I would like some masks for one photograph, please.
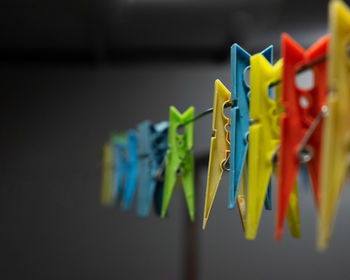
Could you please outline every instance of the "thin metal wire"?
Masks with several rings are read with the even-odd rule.
[[[327,106],[323,106],[311,125],[304,136],[300,143],[300,147],[298,151],[298,156],[301,163],[306,163],[310,161],[313,158],[314,152],[311,146],[308,146],[307,143],[317,127],[320,123],[322,119],[326,116],[328,112],[328,108]],[[272,156],[272,161],[273,165],[277,166],[278,160],[278,154],[280,147],[279,145],[274,152]]]
[[[296,71],[297,75],[313,67],[326,61],[327,60],[327,56],[323,56],[308,64],[303,66]],[[191,119],[179,125],[179,127],[183,127],[202,118],[207,115],[211,114],[213,112],[214,108],[208,108],[208,109]],[[277,155],[280,147],[278,146],[274,152],[272,156],[272,160],[274,165],[277,165]],[[317,126],[320,120],[319,121],[317,117],[316,123],[312,127],[310,132],[308,133],[306,138],[309,138]],[[281,83],[282,80],[278,80],[270,84],[269,88],[271,88]],[[234,102],[229,102],[224,105],[224,108],[232,107],[236,106]],[[321,112],[319,118],[323,118],[326,112],[325,110],[325,112]],[[227,158],[224,164],[226,165],[227,164],[228,159]],[[225,171],[230,169],[225,169],[228,167],[226,166],[224,167]],[[307,156],[312,156],[311,154],[307,153]],[[185,158],[187,154],[188,153],[186,153]],[[303,147],[306,145],[302,146]]]
[[[306,65],[303,66],[299,68],[296,72],[297,74],[301,74],[302,72],[306,71],[311,68],[326,61],[327,60],[327,56],[322,56]],[[203,118],[203,117],[212,113],[214,109],[212,108],[208,108],[208,109],[191,119],[178,126],[181,127],[188,125],[188,124],[196,121],[199,119]],[[276,80],[276,81],[270,84],[269,88],[275,87],[277,85],[281,83],[281,80]],[[233,103],[228,103],[223,107],[227,108],[230,107],[234,107],[235,104]]]
[[[187,125],[188,124],[193,122],[203,117],[212,113],[214,109],[215,108],[208,108],[208,109],[191,119],[185,122],[178,126],[178,127],[182,127]],[[231,107],[233,103],[231,102],[230,102],[226,104],[225,103],[224,108],[226,108]]]
[[[316,59],[308,64],[301,67],[295,72],[298,74],[300,74],[315,66],[324,62],[327,60],[327,55],[320,57]],[[270,84],[269,88],[273,87],[281,83],[281,80],[276,80],[276,81]]]
[[[167,164],[167,154],[166,154],[163,159],[156,173],[155,177],[158,182],[163,182],[164,180],[163,172]]]
[[[313,151],[312,151],[311,147],[308,147],[307,144],[310,138],[321,121],[325,116],[327,114],[328,110],[327,106],[322,106],[321,110],[314,120],[304,136],[301,142],[300,143],[300,148],[298,152],[301,162],[307,162],[311,160],[313,155]]]
[[[313,152],[312,148],[306,145],[309,139],[319,124],[322,119],[323,118],[324,118],[327,113],[327,106],[323,106],[320,112],[308,130],[301,142],[300,148],[298,152],[299,158],[301,162],[307,162],[311,160],[313,156]],[[326,61],[327,60],[327,56],[323,56],[313,61],[309,64],[305,65],[297,70],[297,74],[299,74],[317,65]],[[277,166],[277,155],[280,148],[280,146],[278,146],[273,155],[272,160],[273,164]],[[281,80],[279,80],[270,85],[271,86],[275,86],[281,82]]]
[[[159,167],[156,173],[155,177],[158,182],[163,182],[164,180],[163,172],[167,165],[167,155],[165,155],[160,166]],[[184,156],[181,160],[179,164],[179,167],[176,172],[177,176],[182,176],[183,172],[183,170],[182,165],[184,161],[188,155],[189,153],[192,149],[187,149]]]
[[[194,122],[199,119],[207,115],[212,113],[213,112],[213,108],[211,108],[207,109],[207,110],[203,112],[191,119],[187,121],[180,125],[178,126],[181,127],[186,126],[188,124]]]
[[[305,65],[297,70],[297,74],[299,74],[313,67],[326,61],[327,60],[327,56],[326,55],[321,57],[320,57],[317,59],[316,59],[310,63],[306,65]]]
[[[224,171],[230,171],[230,153],[224,162],[223,161],[222,167]]]
[[[188,148],[185,154],[181,160],[179,164],[179,166],[176,172],[177,176],[182,176],[183,174],[183,170],[184,172],[182,165],[184,161],[192,150],[191,147],[189,150]]]

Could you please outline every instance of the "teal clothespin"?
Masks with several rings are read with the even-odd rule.
[[[156,190],[158,193],[163,187],[164,180],[161,180],[164,172],[160,170],[163,161],[165,157],[168,146],[167,143],[168,122],[162,122],[154,125],[149,121],[146,120],[138,125],[139,147],[138,146],[139,160],[139,184],[137,194],[137,214],[142,217],[147,217],[149,214]],[[161,172],[161,174],[157,173]]]
[[[303,162],[300,166],[299,174],[298,178],[299,186],[301,186],[305,192],[309,192],[310,190],[310,181],[309,174],[307,169],[307,165],[304,163]]]
[[[250,68],[250,54],[237,44],[233,44],[231,48],[231,97],[233,105],[231,112],[231,116],[230,165],[230,178],[229,185],[228,208],[233,209],[236,203],[239,188],[244,166],[246,161],[248,148],[248,138],[250,122],[249,112],[250,94],[250,88],[245,79],[245,74]],[[272,63],[273,57],[273,47],[272,45],[261,52],[271,64]],[[269,185],[265,202],[265,207],[268,211],[272,209],[271,202],[271,185]],[[269,94],[271,97],[271,90],[269,90]]]
[[[122,209],[125,210],[130,210],[132,205],[133,199],[137,184],[138,174],[138,154],[137,150],[138,146],[138,137],[136,131],[130,130],[127,134],[128,141],[127,142],[127,171],[126,178],[124,196],[123,194]]]
[[[185,195],[189,213],[191,220],[193,221],[195,217],[194,184],[194,158],[192,149],[193,145],[194,127],[193,122],[189,122],[194,118],[194,107],[190,107],[185,113],[181,114],[175,107],[171,106],[170,109],[170,122],[168,136],[168,141],[169,149],[167,153],[167,162],[165,178],[164,192],[162,206],[161,217],[164,218],[167,212],[169,204],[177,179],[181,178]],[[184,133],[180,134],[178,130],[180,126],[184,126]]]
[[[113,133],[110,138],[110,142],[113,147],[114,165],[114,179],[113,186],[114,184],[113,199],[114,203],[117,203],[120,198],[123,194],[125,187],[125,183],[127,167],[126,157],[127,153],[127,139],[125,133]]]

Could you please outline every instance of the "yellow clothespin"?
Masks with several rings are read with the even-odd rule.
[[[214,109],[212,126],[213,134],[211,141],[209,162],[206,193],[204,210],[203,229],[205,229],[209,215],[217,190],[225,167],[224,165],[228,162],[230,151],[230,140],[229,136],[230,124],[230,119],[224,115],[224,106],[231,101],[231,94],[227,88],[217,79],[215,82],[214,102],[213,109]]]
[[[273,160],[276,156],[280,139],[280,127],[279,118],[283,110],[281,103],[280,86],[276,85],[276,98],[274,100],[269,97],[268,91],[271,84],[278,83],[281,79],[282,74],[283,60],[281,59],[273,66],[262,54],[256,54],[251,57],[251,83],[250,106],[250,117],[252,120],[252,124],[249,129],[248,169],[247,213],[246,220],[246,239],[255,239],[267,190],[273,167]],[[294,191],[291,197],[288,218],[291,232],[293,237],[300,237],[300,232],[299,211],[298,206],[297,189],[295,186]]]
[[[350,26],[350,10],[343,1],[331,1],[329,7],[329,14],[330,34],[331,38],[329,55],[328,81],[330,92],[327,103],[328,109],[328,113],[325,117],[322,142],[321,159],[321,188],[320,215],[318,229],[318,249],[323,250],[327,248],[333,226],[338,203],[348,168],[348,161],[350,145],[350,70],[349,66]]]
[[[113,183],[114,179],[113,172],[114,163],[113,154],[113,148],[111,142],[106,142],[103,147],[102,173],[101,194],[101,204],[104,206],[111,206],[113,205],[114,195],[114,188]]]

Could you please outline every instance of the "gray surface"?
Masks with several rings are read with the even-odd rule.
[[[75,65],[64,66],[7,64],[2,67],[0,89],[3,97],[1,102],[0,163],[1,184],[0,205],[0,247],[2,279],[182,279],[182,242],[184,201],[182,191],[177,189],[171,202],[169,219],[163,221],[153,216],[146,220],[135,217],[135,213],[125,213],[118,209],[106,209],[99,206],[100,186],[101,149],[111,130],[124,130],[135,126],[140,121],[148,118],[155,121],[167,119],[169,105],[176,105],[181,111],[194,104],[198,113],[212,105],[214,81],[218,77],[229,87],[229,64],[184,63],[168,63],[107,66]],[[345,188],[331,246],[325,254],[317,254],[315,250],[315,209],[311,193],[300,189],[301,198],[302,240],[292,240],[286,228],[282,243],[274,243],[273,234],[275,213],[264,213],[256,242],[246,241],[243,236],[237,211],[228,211],[226,207],[227,177],[220,186],[206,231],[199,233],[199,279],[343,279],[348,277],[348,260],[350,256],[348,241],[350,230],[347,214],[349,210],[349,189]],[[195,155],[208,152],[211,128],[211,117],[209,116],[195,123]],[[206,172],[204,167],[197,186],[200,192],[199,209],[202,218]],[[196,223],[199,230],[201,222],[200,218]]]

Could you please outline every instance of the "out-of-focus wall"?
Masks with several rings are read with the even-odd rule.
[[[296,0],[292,1],[282,0],[241,0],[173,1],[130,0],[74,1],[62,0],[42,1],[6,0],[1,3],[0,16],[1,35],[0,46],[0,59],[17,59],[26,60],[56,58],[68,60],[76,58],[98,60],[123,59],[127,61],[143,58],[151,59],[158,57],[166,58],[182,56],[187,59],[228,58],[226,50],[233,42],[239,42],[247,48],[258,50],[272,43],[278,45],[280,32],[289,31],[293,36],[297,35],[299,42],[309,45],[319,36],[326,32],[327,14],[327,0],[315,1]]]

